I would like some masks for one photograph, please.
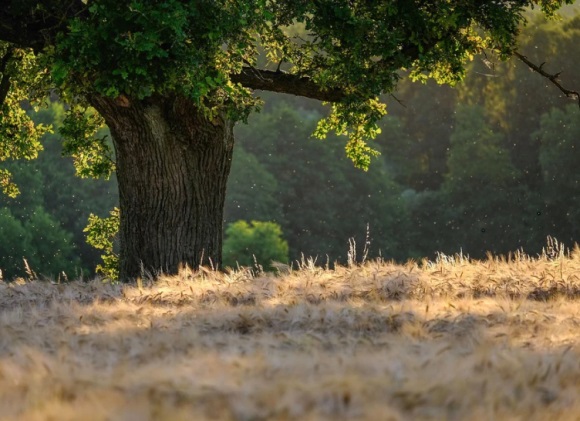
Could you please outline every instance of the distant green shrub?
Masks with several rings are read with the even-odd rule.
[[[281,262],[288,262],[288,243],[282,237],[282,232],[281,228],[278,224],[271,222],[252,221],[249,223],[243,220],[240,220],[234,223],[229,224],[226,230],[226,238],[224,242],[223,253],[223,261],[225,266],[236,267],[238,264],[244,266],[253,266],[255,262],[267,268],[272,261]]]

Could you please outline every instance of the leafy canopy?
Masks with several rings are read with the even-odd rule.
[[[381,1],[355,0],[11,0],[0,16],[0,53],[7,64],[0,69],[3,78],[8,75],[14,82],[9,95],[1,100],[0,134],[3,144],[1,160],[18,157],[33,157],[38,149],[38,137],[46,128],[32,126],[16,105],[23,99],[33,99],[53,86],[71,104],[68,128],[62,131],[70,140],[67,148],[78,159],[80,175],[108,175],[114,168],[105,141],[93,137],[95,122],[86,120],[81,113],[91,95],[103,95],[125,101],[144,101],[157,96],[180,95],[191,99],[210,116],[223,112],[234,120],[243,120],[260,105],[249,90],[263,89],[311,97],[333,103],[330,115],[321,121],[314,135],[323,138],[330,130],[349,136],[345,151],[358,167],[366,168],[376,152],[365,143],[380,132],[377,123],[387,110],[378,97],[393,92],[403,69],[415,80],[433,78],[442,83],[455,83],[463,77],[466,64],[473,56],[487,49],[505,58],[515,50],[518,31],[523,22],[526,8],[540,6],[549,16],[569,0],[511,1],[449,0]],[[5,189],[15,192],[5,173],[0,173],[0,182]]]
[[[9,44],[0,42],[0,162],[8,160],[23,159],[34,159],[42,148],[40,139],[50,128],[42,124],[34,124],[20,104],[22,100],[27,99],[30,105],[35,106],[40,104],[46,93],[45,81],[48,76],[48,72],[44,66],[38,62],[31,51],[27,49],[16,48]],[[0,189],[10,197],[15,197],[19,192],[18,188],[12,181],[11,173],[7,170],[0,168]],[[8,79],[6,75],[12,76]]]

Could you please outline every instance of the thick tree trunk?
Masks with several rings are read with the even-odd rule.
[[[183,98],[152,97],[144,101],[131,101],[123,97],[116,100],[93,95],[89,100],[105,119],[111,131],[116,154],[120,201],[120,278],[125,281],[141,276],[143,272],[155,275],[160,273],[175,274],[184,264],[194,268],[206,264],[221,265],[223,211],[227,178],[229,174],[233,149],[233,123],[222,116],[209,120],[189,101]]]

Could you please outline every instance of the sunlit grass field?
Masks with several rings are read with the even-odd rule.
[[[510,257],[471,261],[461,256],[441,257],[435,262],[411,262],[405,265],[376,261],[328,270],[307,261],[297,267],[277,274],[257,274],[244,270],[226,274],[203,270],[130,285],[111,285],[98,280],[60,284],[34,280],[0,283],[0,420],[344,420],[580,420],[580,249],[570,253],[552,249],[535,259],[518,252]]]

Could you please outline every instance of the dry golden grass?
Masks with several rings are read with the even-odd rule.
[[[96,281],[58,285],[37,281],[0,284],[0,420],[314,420],[323,419],[404,420],[580,420],[580,252],[571,255],[534,259],[518,254],[511,262],[491,258],[483,262],[469,262],[460,258],[441,258],[437,263],[400,265],[378,262],[328,271],[310,265],[283,275],[250,276],[246,271],[228,275],[201,271],[142,285],[109,285]]]

